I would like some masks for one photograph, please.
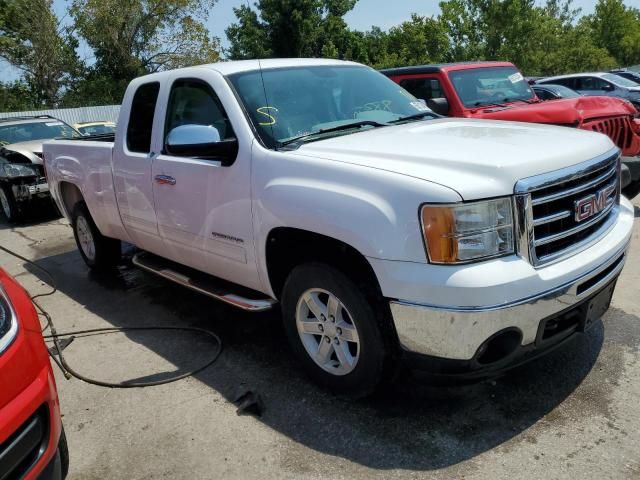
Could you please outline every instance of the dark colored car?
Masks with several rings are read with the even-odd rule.
[[[10,223],[19,221],[26,212],[37,203],[44,204],[49,208],[53,208],[48,186],[45,176],[42,154],[42,143],[47,140],[61,137],[68,138],[81,135],[74,128],[55,118],[48,116],[16,117],[0,119],[0,209]]]
[[[537,85],[533,84],[532,88],[534,92],[539,99],[544,101],[561,99],[568,98],[576,98],[581,96],[579,93],[569,88],[562,85],[547,84],[543,85]]]
[[[633,71],[624,69],[619,69],[617,70],[612,70],[609,72],[619,76],[620,76],[640,84],[640,72]]]
[[[540,85],[547,84],[562,85],[572,89],[583,95],[592,96],[611,96],[621,98],[630,101],[636,108],[640,108],[640,84],[634,81],[617,74],[602,72],[595,72],[593,73],[583,73],[544,78],[535,83]]]
[[[40,322],[34,306],[27,292],[12,278],[0,268],[0,480],[13,480],[59,480],[65,478],[68,470],[69,459],[66,439],[62,424],[56,386],[46,346],[43,340]]]

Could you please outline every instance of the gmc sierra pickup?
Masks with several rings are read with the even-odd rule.
[[[277,59],[220,63],[153,74],[134,80],[126,91],[115,135],[51,141],[44,145],[45,164],[53,197],[72,225],[80,253],[90,269],[111,268],[120,258],[120,240],[132,243],[141,250],[132,261],[140,267],[247,311],[262,311],[280,305],[288,340],[300,363],[315,380],[337,392],[361,396],[374,390],[403,359],[439,375],[489,376],[551,349],[594,323],[606,310],[624,261],[634,218],[632,206],[619,192],[620,151],[607,136],[578,129],[520,123],[441,118],[386,76],[359,64],[329,60]]]

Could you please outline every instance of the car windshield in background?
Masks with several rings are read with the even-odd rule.
[[[352,133],[357,128],[362,129],[375,128],[375,124],[385,124],[424,113],[426,118],[435,117],[423,102],[383,75],[368,67],[352,66],[312,66],[262,70],[235,74],[230,78],[263,142],[271,148],[277,147],[294,139],[305,136],[305,140],[322,138]],[[359,121],[361,126],[352,129],[338,128]],[[325,134],[320,131],[336,129]],[[363,126],[362,121],[371,123]]]
[[[51,139],[60,137],[69,138],[77,136],[77,132],[69,126],[59,121],[52,120],[44,122],[19,123],[8,125],[0,125],[0,145],[4,145],[9,144],[37,140]]]
[[[515,101],[530,101],[535,100],[533,92],[520,72],[512,67],[494,67],[492,68],[483,68],[455,71],[449,72],[449,77],[461,100],[466,107],[472,107],[492,105]]]
[[[602,75],[603,78],[619,86],[628,87],[628,88],[640,86],[637,82],[631,80],[621,76],[614,74],[607,73]]]
[[[115,132],[115,127],[111,125],[94,125],[92,126],[78,127],[78,130],[84,135],[97,135],[110,134]]]

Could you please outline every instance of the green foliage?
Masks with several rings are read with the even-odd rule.
[[[28,84],[23,81],[13,81],[15,82],[0,83],[0,111],[9,112],[16,112],[41,108],[36,97]]]
[[[582,18],[582,25],[591,31],[596,45],[607,50],[611,56],[615,58],[619,65],[630,65],[640,63],[640,9],[627,7],[622,0],[598,0],[594,14]]]
[[[54,106],[59,100],[64,88],[78,72],[80,64],[75,51],[78,45],[70,30],[60,24],[52,9],[52,2],[48,0],[0,0],[0,56],[22,72],[24,79],[30,90],[30,98],[35,98],[38,104],[46,106]]]
[[[151,72],[218,61],[220,49],[219,40],[211,36],[201,20],[205,18],[209,9],[215,4],[216,0],[73,0],[70,10],[76,29],[94,51],[95,65],[90,69],[91,73],[81,87],[89,90],[105,83],[102,79],[116,79],[119,91],[112,94],[121,97],[127,82],[136,77]]]
[[[353,37],[342,17],[354,7],[357,0],[259,0],[252,8],[245,6],[233,9],[238,21],[225,29],[231,45],[226,54],[231,59],[238,59],[276,57],[311,57],[328,56],[334,58],[343,58],[348,50],[352,48],[351,41]]]

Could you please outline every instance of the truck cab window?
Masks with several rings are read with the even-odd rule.
[[[159,82],[154,82],[142,85],[137,90],[132,101],[129,120],[127,130],[127,149],[133,152],[149,153],[151,149],[151,142],[154,113],[160,86]]]
[[[209,86],[202,82],[194,80],[178,80],[173,84],[170,95],[165,130],[165,141],[169,132],[176,127],[183,125],[200,125],[213,126],[218,130],[221,140],[230,139],[235,137],[232,127],[219,99]]]

